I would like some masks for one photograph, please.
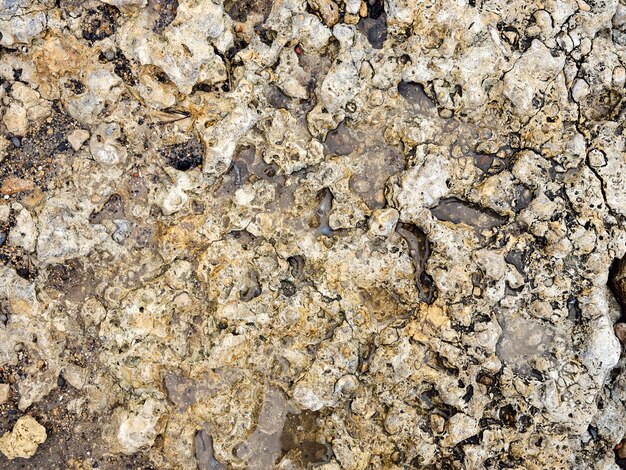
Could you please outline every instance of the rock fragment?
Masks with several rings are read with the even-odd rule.
[[[10,460],[17,458],[22,458],[27,459],[33,456],[36,452],[39,445],[46,441],[47,436],[46,429],[30,416],[26,415],[19,418],[11,431],[4,434],[0,437],[0,451]]]
[[[18,193],[25,192],[33,191],[35,188],[34,182],[30,180],[22,178],[12,177],[7,177],[3,182],[0,188],[0,193],[4,195],[13,195]]]

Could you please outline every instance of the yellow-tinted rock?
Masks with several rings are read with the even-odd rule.
[[[0,439],[0,451],[10,460],[17,458],[31,458],[36,452],[39,444],[44,443],[47,437],[45,428],[30,416],[22,416],[16,423],[12,431],[4,434]]]

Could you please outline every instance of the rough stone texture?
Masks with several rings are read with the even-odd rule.
[[[626,6],[622,1],[380,0],[0,0],[0,433],[1,468],[303,469],[495,469],[626,468],[624,344],[626,337],[626,163],[625,156]]]
[[[19,457],[26,459],[33,456],[37,450],[39,444],[45,442],[47,436],[45,428],[38,423],[34,418],[26,415],[21,417],[16,423],[12,431],[4,434],[0,438],[0,450],[8,459],[12,460]]]

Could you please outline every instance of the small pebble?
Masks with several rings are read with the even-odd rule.
[[[81,129],[77,129],[68,135],[68,141],[73,149],[76,151],[80,150],[80,149],[90,136],[89,132]]]

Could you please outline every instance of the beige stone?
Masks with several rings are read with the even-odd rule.
[[[76,151],[80,150],[84,143],[89,139],[90,135],[88,131],[81,129],[77,129],[68,136],[68,140],[73,149]]]
[[[0,384],[0,405],[1,405],[7,402],[10,398],[10,385],[8,384]]]
[[[25,134],[28,128],[27,110],[16,102],[12,102],[6,109],[3,118],[3,122],[7,129],[7,131],[13,134],[21,136]]]
[[[0,438],[0,451],[10,460],[17,458],[31,458],[36,452],[39,444],[45,442],[47,435],[45,428],[41,425],[33,418],[27,415],[18,419],[12,431],[4,434]]]

